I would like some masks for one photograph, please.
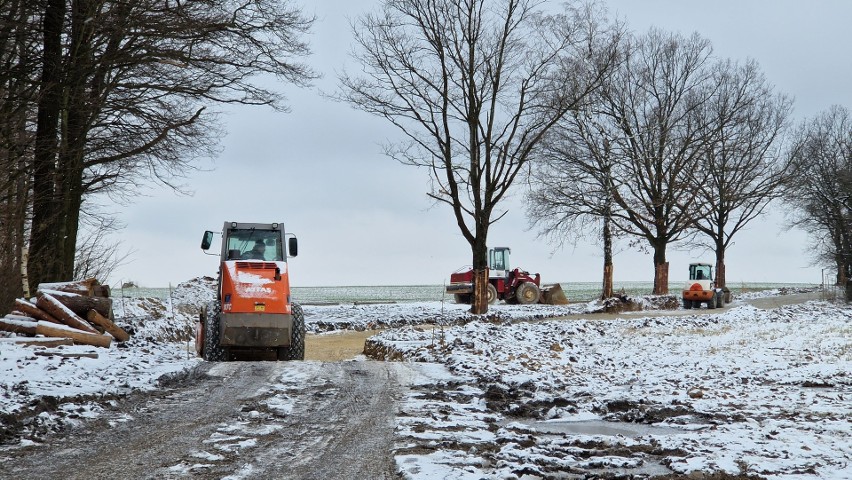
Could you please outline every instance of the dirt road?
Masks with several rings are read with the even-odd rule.
[[[392,461],[393,422],[397,400],[402,390],[399,380],[404,365],[375,362],[343,362],[329,363],[307,362],[233,362],[201,365],[189,376],[152,395],[131,398],[100,418],[64,435],[51,437],[45,445],[0,452],[0,478],[55,478],[82,479],[115,478],[282,478],[327,480],[333,478],[396,478]]]

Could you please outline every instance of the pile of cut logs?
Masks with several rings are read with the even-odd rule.
[[[11,332],[30,337],[38,335],[51,338],[70,339],[76,344],[82,344],[108,348],[113,339],[122,342],[129,340],[129,334],[113,322],[112,303],[109,286],[100,285],[95,278],[81,281],[54,283],[43,283],[38,286],[35,303],[22,299],[16,299],[14,307],[14,311],[0,319],[0,330]]]

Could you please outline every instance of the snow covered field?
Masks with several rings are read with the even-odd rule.
[[[398,425],[400,449],[396,460],[407,478],[569,478],[573,475],[610,473],[646,475],[699,472],[775,478],[852,479],[852,309],[814,302],[766,311],[743,305],[714,315],[529,323],[502,325],[477,322],[441,330],[405,328],[386,331],[371,339],[371,353],[445,365],[452,376],[414,391],[404,403]]]
[[[473,319],[464,306],[430,301],[395,304],[304,306],[310,332],[390,327],[369,341],[370,355],[415,361],[409,394],[402,401],[397,419],[395,459],[405,478],[569,478],[586,475],[643,476],[702,472],[784,479],[801,478],[852,479],[852,308],[815,302],[762,311],[741,303],[704,316],[681,310],[675,317],[659,311],[632,312],[617,320],[547,320],[553,316],[600,311],[595,302],[564,307],[496,305],[486,319]],[[134,333],[131,341],[105,349],[78,345],[47,349],[12,344],[10,339],[0,339],[0,444],[24,446],[39,442],[46,433],[66,428],[94,416],[132,392],[157,389],[198,364],[189,341],[199,306],[213,299],[209,281],[198,279],[179,285],[171,299],[116,299],[117,322]],[[48,353],[95,353],[99,357],[70,359]],[[315,369],[316,363],[293,364],[293,374]],[[782,292],[769,292],[751,297],[777,295]]]

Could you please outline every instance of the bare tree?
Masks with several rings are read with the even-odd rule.
[[[603,279],[601,299],[613,297],[613,215],[614,193],[617,186],[613,175],[616,167],[612,140],[616,133],[608,130],[608,125],[597,122],[591,108],[566,115],[548,134],[544,139],[531,174],[531,189],[526,197],[528,209],[527,215],[533,225],[538,226],[541,233],[560,246],[567,242],[574,243],[577,237],[585,236],[592,232],[599,233],[603,252]]]
[[[624,59],[607,79],[589,107],[561,124],[549,146],[553,146],[551,166],[538,176],[545,188],[537,201],[547,208],[546,202],[556,202],[565,209],[553,211],[553,218],[543,220],[546,227],[569,231],[575,230],[571,224],[560,224],[560,219],[591,218],[599,220],[619,234],[639,239],[636,245],[647,245],[654,252],[654,294],[668,293],[668,265],[666,251],[669,244],[685,237],[696,218],[695,193],[690,182],[708,139],[698,114],[712,92],[708,87],[711,47],[708,41],[695,34],[689,37],[653,29],[643,35],[630,37],[622,46]],[[604,239],[605,261],[605,291],[611,269],[611,242]],[[555,191],[547,192],[550,184],[558,186]],[[552,213],[544,209],[540,214]]]
[[[38,49],[38,32],[37,7],[33,2],[22,0],[0,0],[0,85],[0,312],[7,311],[13,301],[24,293],[22,267],[27,235],[28,206],[30,199],[30,180],[28,168],[31,164],[34,112],[37,90],[32,79],[37,75]]]
[[[795,208],[791,225],[802,228],[814,238],[816,244],[811,248],[836,268],[837,285],[847,285],[847,297],[852,293],[852,285],[849,281],[852,276],[852,118],[848,109],[841,106],[835,106],[802,123],[793,136],[790,151],[790,160],[793,173],[791,187],[787,192],[788,203]]]
[[[707,237],[716,257],[716,286],[724,289],[726,282],[725,253],[735,235],[749,223],[763,213],[768,204],[783,193],[781,187],[786,180],[785,167],[782,160],[781,141],[793,105],[790,99],[774,92],[756,62],[750,61],[740,65],[727,60],[716,64],[708,85],[714,92],[701,110],[702,121],[710,138],[695,172],[694,182],[701,208],[695,228]]]
[[[98,216],[83,218],[80,238],[76,247],[73,279],[80,280],[90,278],[107,279],[115,269],[125,264],[132,251],[124,249],[120,241],[110,239],[110,235],[123,227],[114,220]]]
[[[546,15],[537,9],[539,3],[531,0],[385,0],[381,12],[360,18],[354,26],[357,47],[353,54],[363,67],[363,75],[342,75],[342,98],[358,108],[388,120],[408,138],[407,144],[387,146],[387,154],[405,164],[427,168],[434,184],[428,196],[451,207],[460,231],[471,247],[475,291],[471,312],[486,313],[487,263],[487,238],[489,227],[507,213],[499,207],[544,135],[565,114],[581,105],[607,74],[613,53],[610,27],[599,20],[604,14],[596,5],[571,6],[560,14]]]
[[[611,140],[618,165],[617,173],[613,175],[619,186],[613,192],[615,225],[625,234],[643,239],[652,250],[655,273],[653,294],[668,293],[668,264],[666,253],[668,245],[683,238],[695,219],[695,197],[690,180],[707,140],[696,114],[708,97],[706,83],[709,77],[708,65],[711,53],[710,42],[696,34],[687,37],[653,29],[636,39],[628,49],[627,58],[602,91],[600,123],[609,122],[615,135]]]
[[[45,17],[45,43],[35,160],[31,283],[72,277],[80,218],[86,196],[105,192],[117,197],[131,195],[142,178],[149,178],[179,189],[174,180],[189,169],[198,157],[210,155],[217,135],[210,106],[221,102],[284,107],[281,95],[253,83],[258,75],[274,75],[284,81],[304,86],[315,74],[296,60],[309,52],[301,38],[313,22],[286,0],[196,0],[166,3],[160,0],[69,0],[48,0]]]

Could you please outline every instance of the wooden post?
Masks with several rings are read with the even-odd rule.
[[[64,305],[50,295],[46,294],[38,298],[37,306],[52,315],[66,325],[82,331],[96,334],[99,333],[84,320]]]
[[[92,323],[101,327],[108,333],[114,337],[117,341],[122,342],[129,340],[130,335],[121,328],[95,310],[90,310],[87,315],[87,319]]]
[[[36,328],[36,333],[42,335],[50,337],[56,337],[69,338],[74,340],[75,344],[83,344],[96,346],[105,348],[109,348],[112,340],[111,336],[94,333],[87,333],[65,325],[57,325],[42,321],[38,321]]]
[[[0,339],[0,345],[1,347],[3,342],[8,342],[29,347],[34,346],[52,348],[60,346],[69,346],[73,345],[73,340],[69,338],[38,337],[30,338],[22,338],[17,338]]]

